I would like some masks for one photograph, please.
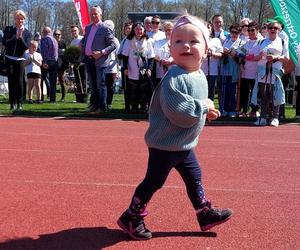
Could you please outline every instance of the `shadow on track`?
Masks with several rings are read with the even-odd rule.
[[[75,228],[54,233],[41,235],[37,239],[29,238],[31,237],[9,239],[3,242],[0,242],[0,250],[97,250],[112,246],[120,242],[131,240],[123,231],[116,229],[110,229],[106,227],[97,227],[95,228]],[[212,232],[153,232],[153,238],[166,237],[216,237],[217,234]]]

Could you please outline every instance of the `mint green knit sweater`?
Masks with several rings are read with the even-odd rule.
[[[154,92],[150,105],[149,116],[149,127],[145,135],[145,140],[148,147],[169,151],[182,151],[194,148],[198,142],[198,137],[202,130],[205,123],[206,115],[208,108],[205,103],[208,93],[207,81],[204,74],[200,69],[199,73],[190,73],[176,65],[175,65],[170,68],[168,72]]]

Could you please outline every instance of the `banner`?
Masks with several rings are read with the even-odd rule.
[[[83,31],[84,31],[85,27],[90,23],[88,7],[87,0],[73,0],[74,2],[75,8],[77,12],[80,23]]]
[[[290,56],[293,60],[295,64],[297,64],[298,58],[297,59],[298,53],[297,47],[299,43],[300,45],[300,24],[299,20],[300,16],[300,0],[270,0],[272,6],[277,16],[280,16],[284,18],[285,24],[284,31],[288,34],[289,38],[289,48]]]

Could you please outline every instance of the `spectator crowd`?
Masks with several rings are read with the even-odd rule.
[[[31,32],[25,28],[26,14],[21,10],[14,12],[14,25],[5,27],[3,34],[0,33],[3,46],[2,56],[5,60],[6,72],[8,78],[9,98],[10,109],[14,111],[23,109],[22,102],[41,104],[46,101],[53,103],[57,102],[57,86],[60,85],[61,93],[61,102],[65,101],[66,88],[65,83],[66,71],[72,69],[74,73],[74,80],[77,93],[90,94],[88,110],[92,115],[111,111],[115,85],[117,81],[121,80],[121,85],[124,95],[125,108],[124,112],[131,113],[147,113],[153,92],[173,63],[173,59],[170,53],[170,42],[174,22],[167,20],[163,22],[158,15],[145,17],[144,21],[130,22],[125,22],[123,26],[123,38],[119,41],[114,34],[114,23],[110,20],[102,21],[102,8],[95,6],[90,9],[91,22],[85,29],[84,35],[80,35],[80,27],[74,25],[69,28],[73,39],[69,45],[65,43],[60,30],[52,31],[50,27],[44,27],[41,33],[37,32],[32,36]],[[279,120],[285,116],[284,110],[287,97],[287,88],[290,82],[296,81],[296,118],[300,118],[300,68],[299,63],[294,66],[290,58],[288,49],[289,41],[288,36],[284,31],[284,21],[282,17],[277,16],[260,25],[255,21],[245,17],[238,23],[231,24],[228,31],[225,30],[222,15],[214,15],[207,25],[210,32],[210,40],[207,56],[203,61],[201,68],[207,77],[208,87],[208,96],[213,102],[216,96],[222,117],[251,117],[256,118],[255,125],[262,126],[269,124],[275,127],[279,126]],[[80,51],[78,60],[71,62],[66,56],[66,50],[72,47]],[[32,95],[35,88],[35,99]]]

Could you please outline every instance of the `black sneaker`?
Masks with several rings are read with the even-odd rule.
[[[152,238],[152,233],[145,227],[144,220],[143,218],[147,215],[145,214],[147,213],[139,215],[137,214],[133,214],[128,210],[126,210],[121,216],[118,220],[117,223],[122,230],[129,235],[132,239],[139,240],[147,240],[151,238]]]
[[[225,222],[230,219],[233,213],[230,209],[225,209],[221,210],[214,208],[212,208],[210,203],[208,201],[207,204],[197,215],[197,218],[200,225],[202,231],[206,231],[217,225],[221,224]]]

